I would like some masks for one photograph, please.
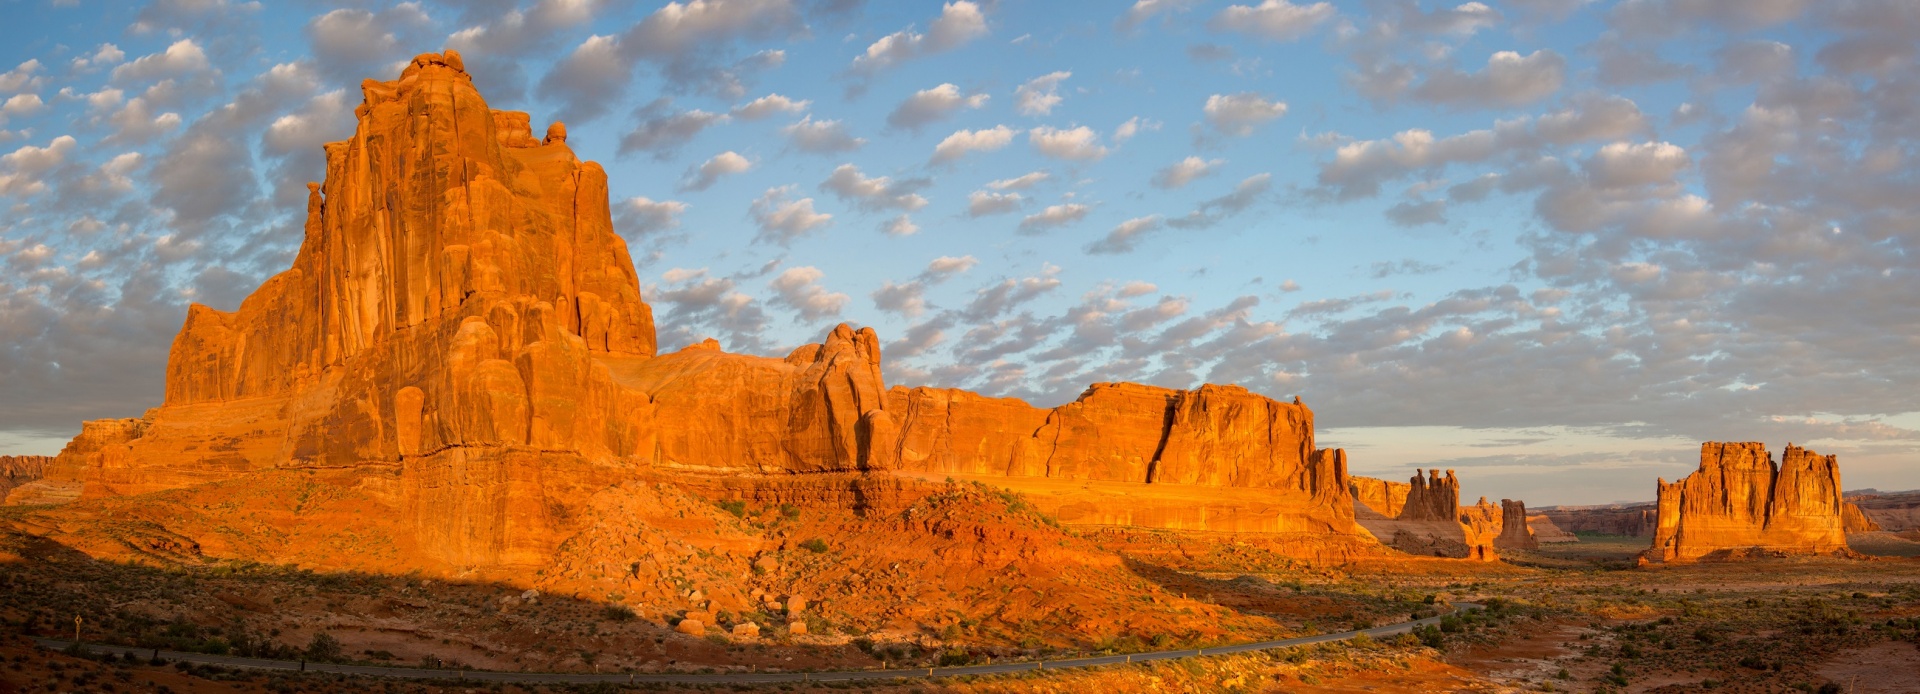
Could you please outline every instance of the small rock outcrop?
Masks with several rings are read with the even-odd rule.
[[[1673,483],[1658,481],[1658,524],[1648,558],[1670,562],[1684,562],[1710,558],[1734,558],[1751,554],[1843,554],[1847,552],[1840,474],[1836,456],[1822,456],[1789,443],[1777,465],[1763,443],[1703,443],[1699,470]]]
[[[1502,499],[1500,503],[1502,515],[1501,531],[1494,541],[1495,547],[1500,549],[1523,550],[1533,550],[1538,548],[1539,541],[1530,525],[1524,501]]]

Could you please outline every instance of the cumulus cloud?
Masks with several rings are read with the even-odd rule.
[[[960,130],[944,138],[936,147],[929,163],[938,164],[949,163],[973,152],[984,152],[998,150],[1009,144],[1018,132],[1004,125],[999,125],[992,128],[977,130]]]
[[[1051,205],[1036,213],[1024,217],[1017,228],[1021,234],[1035,234],[1077,222],[1085,218],[1091,211],[1091,206],[1075,203],[1065,203],[1056,205]]]
[[[1017,211],[1023,206],[1025,199],[1020,193],[995,193],[982,190],[969,194],[967,215],[974,218]]]
[[[623,97],[637,65],[645,62],[657,68],[669,91],[705,93],[732,99],[744,96],[749,76],[784,63],[785,53],[775,50],[762,51],[730,62],[733,46],[739,42],[770,39],[804,30],[805,23],[794,0],[692,0],[667,4],[617,35],[591,35],[540,79],[539,95],[562,102],[561,118],[570,122],[589,120],[603,114]]]
[[[941,256],[929,262],[927,266],[919,277],[920,281],[934,284],[938,284],[970,270],[980,262],[973,255],[955,257],[951,256]]]
[[[1249,208],[1266,196],[1272,186],[1271,174],[1262,173],[1245,178],[1231,191],[1221,196],[1203,201],[1194,210],[1183,216],[1167,220],[1168,225],[1178,228],[1193,229],[1211,227]]]
[[[614,209],[616,229],[629,239],[642,237],[679,227],[679,217],[690,207],[685,203],[671,200],[656,201],[644,196],[635,196],[619,202]]]
[[[900,283],[887,281],[870,295],[876,308],[880,310],[908,317],[916,317],[926,312],[927,304],[924,295],[925,287],[922,283],[915,281]]]
[[[1131,139],[1141,132],[1159,130],[1162,124],[1158,121],[1143,119],[1137,116],[1128,119],[1115,129],[1112,139],[1117,145]]]
[[[161,52],[144,56],[116,67],[110,76],[114,82],[123,84],[148,81],[172,77],[178,77],[210,69],[210,64],[204,51],[198,43],[190,38],[174,42]]]
[[[1386,217],[1397,226],[1408,227],[1446,223],[1446,202],[1441,200],[1406,200],[1389,207],[1385,212]]]
[[[818,281],[824,277],[823,272],[812,266],[801,266],[787,269],[770,281],[768,286],[776,292],[773,303],[796,311],[805,320],[818,320],[839,314],[849,299],[849,295],[827,291]]]
[[[1103,238],[1089,245],[1086,249],[1089,254],[1117,254],[1129,252],[1135,249],[1138,239],[1148,233],[1162,228],[1164,220],[1159,214],[1129,219],[1120,223]]]
[[[866,143],[865,139],[852,136],[839,119],[814,121],[810,115],[800,121],[784,127],[781,131],[795,149],[805,152],[823,154],[851,151],[857,149]]]
[[[71,136],[63,135],[53,138],[45,147],[30,145],[23,146],[5,155],[0,156],[0,194],[11,195],[34,195],[48,190],[43,176],[66,162],[75,149],[77,140]]]
[[[1059,85],[1071,76],[1071,72],[1057,71],[1034,78],[1016,88],[1015,95],[1016,108],[1022,114],[1032,116],[1048,115],[1063,99],[1058,93]]]
[[[1050,175],[1046,170],[1030,172],[1014,178],[994,180],[988,183],[987,187],[996,190],[1023,190],[1030,189],[1040,183],[1050,179]]]
[[[789,199],[796,187],[790,186],[769,189],[751,204],[749,211],[761,231],[756,239],[784,245],[815,230],[830,224],[833,215],[815,212],[812,198]]]
[[[0,92],[10,93],[36,89],[44,82],[44,78],[37,74],[42,70],[43,66],[37,59],[29,59],[4,73],[0,73]]]
[[[752,169],[752,162],[744,156],[730,150],[712,157],[696,167],[690,169],[680,185],[681,191],[699,191],[708,189],[723,176],[738,174]]]
[[[1445,68],[1434,71],[1412,92],[1415,97],[1424,101],[1461,107],[1479,108],[1521,106],[1540,100],[1558,91],[1565,81],[1566,60],[1552,50],[1540,49],[1524,56],[1514,51],[1502,51],[1491,54],[1483,71],[1471,73]]]
[[[88,71],[119,63],[125,58],[125,53],[113,43],[102,43],[94,52],[75,57],[72,61],[73,68],[82,71]]]
[[[941,14],[931,22],[926,33],[919,33],[910,27],[883,37],[870,44],[851,64],[850,71],[854,75],[869,76],[915,58],[950,51],[987,34],[988,30],[984,10],[977,3],[964,0],[944,4]]]
[[[886,176],[866,177],[853,164],[842,164],[835,169],[826,180],[820,184],[820,189],[831,193],[863,210],[874,211],[891,209],[909,212],[924,207],[928,201],[922,196],[914,192],[927,186],[931,182],[924,179],[909,179],[897,181]]]
[[[763,335],[770,321],[758,302],[737,289],[737,282],[729,278],[712,276],[707,268],[695,269],[672,268],[662,275],[663,284],[646,286],[645,294],[652,305],[665,308],[658,315],[660,346],[692,344],[708,336],[719,336],[730,350],[747,352],[763,352],[771,350]]]
[[[1069,129],[1059,129],[1043,126],[1029,130],[1029,139],[1035,150],[1048,157],[1071,161],[1095,161],[1105,157],[1110,150],[1099,143],[1099,135],[1085,125]]]
[[[1138,0],[1115,22],[1115,30],[1122,32],[1130,32],[1154,16],[1164,13],[1186,11],[1193,4],[1193,0]]]
[[[1173,189],[1183,187],[1194,180],[1209,174],[1225,163],[1224,159],[1205,160],[1197,156],[1189,156],[1160,170],[1153,176],[1151,183],[1155,186],[1166,189]]]
[[[914,222],[908,214],[903,213],[890,219],[882,225],[881,232],[893,236],[907,236],[917,233],[921,228]]]
[[[944,83],[935,87],[917,92],[898,105],[887,117],[888,125],[897,128],[914,130],[934,122],[948,118],[962,109],[977,109],[984,106],[990,98],[985,94],[963,95],[955,84]]]
[[[405,57],[405,48],[413,42],[414,34],[430,27],[433,22],[416,3],[401,3],[376,12],[358,8],[336,9],[315,17],[305,28],[314,56],[323,72],[338,78],[347,79],[368,74],[376,68]],[[119,69],[131,68],[140,62],[136,61]]]
[[[731,110],[732,116],[745,120],[759,120],[783,113],[790,114],[803,112],[812,105],[810,100],[796,100],[776,93],[761,97]]]
[[[1202,109],[1208,123],[1218,131],[1231,136],[1244,137],[1252,134],[1256,127],[1266,122],[1283,116],[1288,109],[1284,102],[1270,101],[1260,94],[1249,92],[1229,95],[1211,95]]]
[[[1672,183],[1679,173],[1690,167],[1692,160],[1684,148],[1665,142],[1630,143],[1616,142],[1603,147],[1584,163],[1589,179],[1596,185],[1603,188],[1621,188]]]
[[[657,159],[666,159],[696,135],[707,128],[726,122],[730,118],[727,114],[713,113],[698,109],[676,112],[671,110],[672,100],[663,97],[637,109],[635,113],[637,125],[621,137],[619,151],[623,154],[639,151],[649,152]]]
[[[1232,5],[1224,9],[1209,21],[1208,26],[1213,31],[1242,33],[1274,41],[1291,41],[1299,39],[1317,26],[1337,15],[1335,8],[1327,2],[1317,2],[1306,5],[1297,5],[1285,0],[1265,0],[1256,6]]]

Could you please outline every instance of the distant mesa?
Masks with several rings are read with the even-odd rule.
[[[1846,535],[1849,525],[1865,529],[1869,524],[1862,512],[1842,499],[1840,473],[1836,455],[1825,456],[1788,444],[1778,464],[1763,443],[1704,442],[1699,470],[1673,483],[1658,481],[1657,522],[1652,547],[1645,556],[1650,561],[1679,562],[1767,555],[1844,555],[1849,553]]]

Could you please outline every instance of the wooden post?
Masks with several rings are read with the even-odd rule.
[[[76,614],[74,618],[75,634],[75,643],[79,644],[81,640],[81,627],[83,620],[81,616]]]

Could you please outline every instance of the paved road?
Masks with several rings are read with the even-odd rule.
[[[520,683],[628,683],[739,684],[899,679],[980,675],[1077,668],[1227,654],[1293,647],[1348,640],[1363,634],[1373,637],[1396,635],[1424,625],[1437,624],[1445,615],[1362,630],[1220,647],[1105,656],[1041,662],[1021,662],[941,668],[807,672],[684,674],[553,673],[544,673],[367,666],[249,658],[161,650],[158,654],[167,660],[279,671],[302,671],[419,679]],[[88,644],[89,651],[150,657],[153,650]],[[73,641],[35,637],[40,646],[51,649],[66,649]],[[1477,603],[1455,603],[1455,612],[1482,609]]]

